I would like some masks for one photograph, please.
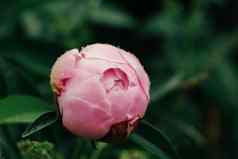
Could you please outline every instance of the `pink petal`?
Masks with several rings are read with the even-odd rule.
[[[76,77],[70,81],[66,89],[68,90],[63,95],[66,97],[78,97],[83,100],[91,103],[96,105],[102,109],[106,112],[110,112],[110,105],[105,96],[106,96],[105,91],[103,87],[100,82],[99,76],[97,75],[88,79],[82,80]]]
[[[124,58],[135,71],[137,73],[139,81],[140,81],[140,83],[146,94],[149,100],[149,93],[150,83],[149,78],[140,62],[137,57],[130,53],[126,52],[122,50],[121,54]]]
[[[141,119],[144,115],[149,101],[147,99],[145,95],[144,97],[144,93],[137,88],[138,89],[134,90],[133,95],[134,93],[134,99],[131,100],[133,101],[132,104],[130,106],[128,113],[128,115],[127,113],[129,119],[133,118],[134,117],[139,116]]]
[[[83,100],[76,97],[70,97],[62,103],[60,103],[64,105],[63,112],[63,125],[69,130],[75,134],[84,137],[93,139],[97,139],[102,137],[106,135],[109,132],[111,124],[111,116],[103,110],[98,106],[96,105]]]
[[[127,90],[129,85],[129,81],[127,76],[126,73],[121,70],[122,69],[116,68],[110,68],[104,71],[102,76],[101,79],[100,79],[106,91],[108,92],[112,90],[117,88],[118,89]]]
[[[118,52],[120,51],[120,49],[111,45],[107,44],[102,44],[99,43],[95,44],[89,45],[82,49],[81,52],[84,53],[86,58],[95,58],[102,59],[106,60],[110,62],[125,63],[126,63]]]
[[[77,49],[73,49],[69,51],[68,51],[64,54],[58,58],[52,69],[51,74],[51,83],[53,87],[53,89],[63,89],[64,86],[66,81],[71,78],[74,74],[75,67],[75,63],[78,62],[79,58],[78,58],[80,55]],[[54,87],[58,87],[59,88],[54,88]],[[57,91],[59,90],[54,90]]]

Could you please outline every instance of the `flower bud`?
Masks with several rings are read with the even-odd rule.
[[[51,74],[51,85],[53,90],[57,97],[58,106],[61,114],[64,127],[73,133],[80,136],[92,139],[111,139],[116,138],[120,139],[128,136],[135,127],[139,119],[143,117],[147,107],[150,98],[149,93],[150,81],[143,67],[139,61],[134,55],[119,48],[106,44],[91,44],[81,50],[73,49],[68,51],[60,57],[57,60],[53,66]]]

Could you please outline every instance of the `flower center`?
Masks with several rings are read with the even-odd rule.
[[[104,71],[104,72],[101,78],[101,81],[107,93],[108,93],[113,90],[117,91],[118,90],[127,90],[129,85],[129,81],[127,76],[125,72],[118,68],[111,68]]]

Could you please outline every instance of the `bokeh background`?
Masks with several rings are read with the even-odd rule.
[[[112,1],[97,0],[0,0],[0,159],[7,159],[105,159],[160,159],[174,158],[169,149],[159,135],[143,127],[138,129],[138,136],[131,136],[124,144],[113,144],[97,143],[97,149],[92,148],[89,141],[74,136],[62,128],[58,122],[26,139],[22,139],[21,135],[26,126],[29,116],[26,112],[30,112],[30,117],[34,112],[32,105],[38,109],[47,105],[54,107],[54,102],[49,83],[49,75],[50,69],[56,58],[67,50],[73,48],[79,48],[96,42],[112,44],[134,53],[143,64],[151,79],[151,101],[145,119],[169,137],[171,143],[176,150],[181,159],[238,159],[238,70],[237,66],[238,36],[238,0],[154,0],[140,1],[116,0]],[[167,152],[167,156],[162,154]]]

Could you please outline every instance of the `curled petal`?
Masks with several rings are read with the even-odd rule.
[[[104,72],[101,78],[101,81],[106,91],[109,92],[114,89],[114,90],[116,89],[123,90],[127,90],[129,85],[129,81],[127,76],[126,73],[121,70],[122,69],[116,68],[110,68],[105,71]]]
[[[77,49],[73,49],[71,50],[66,52],[65,54],[58,58],[52,69],[51,74],[51,78],[50,76],[51,81],[50,82],[53,90],[56,94],[60,94],[60,93],[64,88],[68,80],[71,79],[74,74],[75,68],[75,63],[77,63],[80,59],[80,54],[78,50]]]

